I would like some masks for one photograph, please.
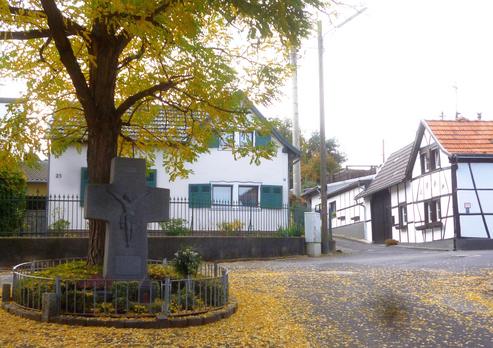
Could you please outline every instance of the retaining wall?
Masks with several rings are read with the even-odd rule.
[[[359,223],[355,223],[343,226],[333,228],[333,235],[336,236],[346,237],[356,239],[365,239],[364,224],[364,222],[357,222]]]
[[[208,261],[216,261],[233,259],[264,258],[305,254],[305,243],[303,237],[289,238],[264,237],[260,238],[250,237],[149,237],[149,259],[174,258],[174,253],[182,246],[190,246],[194,248]],[[0,238],[0,267],[9,267],[19,263],[34,260],[80,257],[85,257],[87,253],[88,238],[46,237],[29,238],[23,237]]]

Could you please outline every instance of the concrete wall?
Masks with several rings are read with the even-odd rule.
[[[202,255],[205,260],[217,260],[278,257],[293,255],[301,255],[305,253],[305,247],[304,238],[262,238],[240,237],[149,237],[149,258],[159,259],[166,258],[170,259],[174,258],[174,253],[182,246],[192,246]],[[0,238],[0,267],[9,267],[19,263],[35,260],[54,259],[76,257],[85,257],[87,253],[88,238],[52,238]]]
[[[343,226],[341,227],[333,228],[333,234],[336,236],[346,237],[350,238],[359,239],[365,239],[364,222],[358,222],[360,223],[355,223],[348,225]]]
[[[457,250],[492,250],[493,248],[493,239],[471,238],[458,238],[456,241],[456,246]]]

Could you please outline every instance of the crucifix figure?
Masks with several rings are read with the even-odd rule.
[[[145,160],[141,159],[117,158],[112,159],[110,184],[91,184],[87,186],[84,205],[85,218],[106,220],[105,249],[103,276],[110,279],[123,279],[142,280],[147,278],[147,263],[148,251],[147,222],[166,221],[169,217],[169,189],[151,188],[146,185],[146,171]]]
[[[149,194],[149,192],[145,192],[139,196],[134,199],[130,198],[126,193],[122,195],[112,191],[108,188],[107,192],[111,195],[121,204],[123,211],[120,217],[120,229],[124,230],[126,245],[127,248],[130,247],[130,241],[132,240],[132,236],[135,222],[135,218],[136,204],[143,198]]]

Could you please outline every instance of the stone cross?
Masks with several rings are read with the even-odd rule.
[[[114,157],[111,163],[111,171],[110,184],[91,184],[87,186],[84,205],[85,218],[102,220],[106,221],[105,248],[103,276],[109,279],[122,279],[143,280],[147,278],[147,265],[148,249],[147,222],[166,221],[169,217],[169,200],[170,194],[168,189],[147,187],[146,182],[146,167],[144,159],[135,159]]]

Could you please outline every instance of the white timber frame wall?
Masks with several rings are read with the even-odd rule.
[[[456,176],[458,211],[458,219],[460,223],[459,237],[486,238],[491,239],[493,234],[493,164],[491,158],[483,162],[474,162],[470,161],[457,163]]]
[[[406,181],[390,187],[393,225],[392,230],[392,238],[402,243],[421,243],[454,238],[454,214],[452,176],[452,169],[448,154],[443,150],[430,131],[425,127],[417,154],[412,165],[412,176],[411,181]]]
[[[363,185],[350,188],[334,195],[328,195],[327,202],[328,209],[335,204],[335,216],[332,216],[332,227],[335,234],[343,235],[350,232],[346,229],[353,226],[360,225],[363,234],[362,237],[366,240],[371,241],[371,215],[370,202],[368,199],[360,198],[356,200],[353,198],[364,190],[365,186]],[[321,204],[320,193],[311,198],[311,209],[314,211],[320,211],[320,202]],[[339,184],[339,182],[333,184]]]
[[[200,155],[197,161],[186,166],[194,171],[188,178],[177,178],[174,182],[170,182],[169,176],[162,165],[162,153],[156,153],[156,162],[151,168],[156,170],[156,186],[170,189],[171,198],[189,199],[189,184],[200,184],[221,185],[231,187],[232,202],[238,202],[240,186],[257,186],[258,203],[260,202],[262,185],[281,187],[283,208],[289,205],[288,154],[281,143],[272,135],[272,140],[277,146],[277,154],[269,160],[262,159],[260,165],[251,164],[249,157],[234,159],[231,151],[220,147],[208,149],[211,152]],[[86,154],[86,146],[82,146],[81,150],[71,147],[58,157],[51,155],[49,159],[49,174],[48,191],[50,196],[79,199],[81,192],[81,168],[87,167]],[[238,213],[238,217],[246,227],[252,220],[264,225],[264,230],[276,230],[276,226],[287,227],[289,220],[287,209],[271,209],[256,207],[248,207],[248,214]],[[196,217],[194,223],[195,228],[211,228],[207,224],[217,224],[221,221],[208,222],[208,214],[199,214],[199,210],[213,209],[218,210],[222,209],[213,205],[209,208],[193,208]],[[48,225],[67,215],[63,210],[64,206],[55,202],[49,208]],[[81,227],[79,222],[84,213],[82,205],[69,214],[70,229],[77,229]],[[173,218],[180,218],[180,216],[169,216]],[[204,221],[199,220],[202,215]]]

